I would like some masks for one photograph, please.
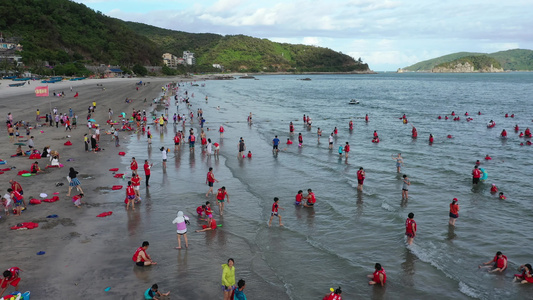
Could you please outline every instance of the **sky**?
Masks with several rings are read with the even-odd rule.
[[[356,59],[361,58],[374,71],[394,71],[421,61],[460,51],[489,53],[513,49],[533,49],[533,0],[388,0],[190,0],[73,0],[105,15],[128,21],[139,22],[163,28],[194,33],[214,33],[224,35],[242,34],[278,42],[312,45],[329,48],[351,56]]]

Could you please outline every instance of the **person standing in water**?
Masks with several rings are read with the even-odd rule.
[[[357,179],[358,183],[357,190],[361,192],[363,191],[363,185],[366,174],[363,168],[364,167],[360,167],[360,168],[357,172]]]
[[[227,300],[231,300],[231,296],[233,291],[235,288],[235,273],[234,260],[233,258],[229,258],[227,264],[223,264],[222,267],[223,272],[222,275],[222,287],[224,298],[222,299]]]
[[[449,225],[455,226],[456,219],[458,218],[459,214],[458,215],[459,209],[459,205],[457,204],[458,200],[457,198],[453,198],[452,204],[451,202],[450,204],[450,208],[449,217],[450,217],[449,221]]]
[[[185,241],[185,247],[188,248],[187,229],[187,225],[189,222],[189,217],[185,215],[184,215],[182,211],[178,211],[177,216],[173,221],[172,223],[177,225],[177,235],[178,245],[179,246],[174,249],[181,249],[181,236],[183,236]]]
[[[208,197],[210,193],[213,193],[213,186],[215,181],[218,182],[219,182],[214,176],[213,169],[214,168],[210,167],[208,172],[207,174],[206,183],[209,185],[209,189],[207,193],[206,192],[206,197]]]
[[[417,225],[414,219],[414,213],[410,212],[408,215],[408,219],[407,217],[405,224],[406,230],[405,234],[407,237],[407,244],[410,245],[412,244],[414,239],[416,235],[417,227]]]
[[[403,164],[403,159],[400,152],[399,154],[398,152],[398,156],[394,157],[396,156],[391,155],[392,159],[396,161],[397,173],[399,173],[401,172],[401,168]]]
[[[410,184],[410,181],[408,177],[404,173],[403,177],[402,194],[402,200],[407,200],[408,198],[408,188]]]

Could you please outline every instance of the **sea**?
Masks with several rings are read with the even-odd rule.
[[[133,135],[122,163],[128,164],[131,156],[136,156],[141,166],[145,158],[154,163],[149,189],[141,188],[143,202],[135,213],[128,213],[126,246],[133,251],[144,240],[151,241],[149,252],[159,265],[137,277],[139,287],[157,281],[160,287],[186,299],[221,299],[221,266],[230,257],[235,260],[236,279],[245,279],[247,299],[321,299],[332,288],[341,287],[343,299],[533,299],[533,286],[513,283],[513,277],[520,265],[533,262],[533,235],[526,225],[533,219],[532,204],[533,148],[513,128],[518,124],[520,132],[532,126],[533,73],[514,72],[474,74],[386,73],[355,75],[254,75],[255,79],[218,80],[182,83],[178,90],[178,97],[189,96],[195,118],[185,124],[172,124],[172,114],[189,114],[185,104],[171,101],[168,109],[169,123],[162,131],[152,124],[153,144],[149,146],[144,134]],[[201,129],[195,114],[200,107],[206,120],[203,130],[212,141],[220,143],[220,156],[208,156],[198,144],[192,153],[186,144],[174,152],[173,134],[193,128],[197,136]],[[217,189],[225,185],[230,199],[223,216],[219,216],[215,196],[207,196],[206,174],[213,167]],[[176,227],[171,223],[179,209],[191,218],[188,235],[189,249],[176,250]],[[206,221],[196,216],[196,208],[210,200],[218,226],[216,231],[195,233]],[[502,274],[490,274],[477,266],[492,259],[498,250],[508,257],[508,269]],[[293,205],[298,190],[312,189],[318,200],[313,209]],[[387,272],[386,287],[369,286],[367,275],[373,273],[375,263],[380,263]],[[404,223],[411,211],[419,228],[412,246],[406,244]],[[473,187],[471,173],[477,159],[489,178]],[[461,210],[455,227],[448,225],[449,203],[456,197]],[[283,226],[274,218],[272,227],[268,227],[274,197],[278,197]],[[402,177],[405,173],[410,180],[409,200],[401,200]],[[356,172],[362,166],[367,173],[363,191],[358,193]],[[238,157],[238,141],[242,137],[253,158]],[[170,147],[166,169],[162,168],[160,147]],[[348,142],[352,146],[348,158],[340,157],[337,150]],[[272,154],[272,140],[277,135],[281,141],[280,153]],[[489,192],[493,182],[508,199],[504,200]],[[337,127],[333,150],[328,150],[328,136]],[[402,154],[404,163],[399,174],[393,157]],[[165,113],[163,105],[153,105],[155,114]],[[312,118],[312,126],[306,126],[302,120],[304,114]],[[374,131],[380,136],[380,143],[371,143]],[[411,138],[412,126],[418,130],[418,139]],[[288,134],[291,120],[295,127],[295,135]],[[299,148],[296,136],[303,135],[303,145]],[[218,131],[221,124],[226,129],[222,139]],[[506,139],[499,137],[503,128],[509,133]],[[493,129],[486,126],[491,119],[497,124]],[[318,139],[317,128],[323,129],[322,137]],[[434,143],[427,142],[430,134],[434,135]],[[359,104],[348,104],[351,99],[359,100]],[[349,130],[349,121],[354,122],[354,130]],[[453,122],[452,112],[461,119]],[[404,114],[408,121],[405,125],[401,119]],[[246,121],[252,112],[252,124]],[[295,143],[287,146],[287,138]]]

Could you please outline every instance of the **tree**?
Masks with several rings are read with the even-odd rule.
[[[148,73],[148,71],[144,66],[137,64],[133,66],[132,71],[136,74],[142,76],[146,76]]]

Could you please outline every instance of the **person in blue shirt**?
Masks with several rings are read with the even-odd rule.
[[[273,152],[279,152],[278,146],[280,141],[277,135],[276,135],[274,139],[273,140]]]
[[[245,281],[242,279],[241,278],[238,282],[237,287],[234,294],[234,300],[247,300],[247,299],[243,291],[245,287]]]
[[[147,289],[144,294],[144,298],[148,300],[157,300],[159,299],[155,297],[157,296],[160,297],[164,296],[168,296],[170,293],[170,291],[166,293],[162,293],[158,291],[158,286],[157,284],[153,284],[151,288]]]

